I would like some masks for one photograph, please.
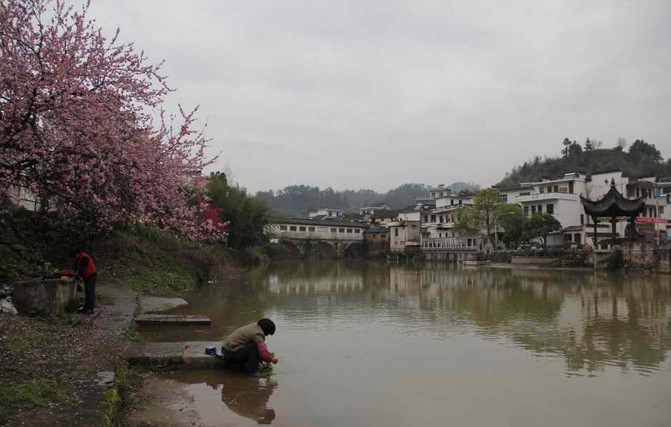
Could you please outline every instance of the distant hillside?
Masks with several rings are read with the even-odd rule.
[[[625,175],[635,178],[654,176],[658,178],[671,177],[671,160],[664,160],[661,153],[654,144],[647,143],[643,140],[636,140],[626,151],[626,141],[620,139],[616,148],[598,148],[601,143],[595,143],[588,138],[583,145],[564,139],[560,157],[544,158],[536,157],[513,169],[498,185],[505,187],[518,185],[523,182],[529,182],[538,181],[544,178],[555,178],[571,172],[579,172],[590,174],[603,171],[618,170],[623,170]]]
[[[263,201],[274,213],[289,216],[307,216],[310,209],[322,207],[338,208],[353,213],[358,213],[359,209],[378,202],[385,202],[393,209],[400,209],[414,203],[416,198],[427,196],[429,186],[422,184],[404,184],[385,193],[379,193],[373,190],[352,190],[336,191],[330,188],[324,189],[317,187],[302,185],[291,186],[275,191],[271,190],[258,192],[255,197]]]

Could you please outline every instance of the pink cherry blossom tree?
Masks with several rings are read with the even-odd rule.
[[[66,6],[63,0],[0,0],[0,191],[6,192],[13,186],[25,186],[40,198],[42,209],[52,210],[84,220],[96,230],[110,229],[119,224],[137,222],[176,229],[191,237],[224,232],[225,224],[215,224],[206,214],[208,206],[193,200],[204,184],[200,171],[215,159],[206,159],[204,150],[208,141],[202,132],[194,129],[196,110],[186,112],[180,107],[178,117],[166,117],[161,107],[169,90],[159,64],[150,64],[143,52],[137,52],[133,45],[118,42],[118,32],[109,40],[87,15],[90,2],[78,9]]]

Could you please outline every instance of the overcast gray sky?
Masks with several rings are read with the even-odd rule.
[[[536,155],[557,155],[564,136],[583,142],[588,136],[612,147],[619,136],[631,143],[639,137],[656,144],[666,158],[671,156],[671,1],[532,1],[304,0],[232,1],[210,0],[93,0],[92,15],[110,33],[119,25],[123,41],[133,41],[153,60],[166,59],[164,70],[177,90],[168,100],[189,107],[201,105],[200,118],[207,121],[212,153],[222,152],[216,169],[231,168],[238,183],[254,191],[301,183],[344,189],[371,188],[384,191],[406,182],[434,184],[469,180],[486,186],[496,183],[510,168]]]

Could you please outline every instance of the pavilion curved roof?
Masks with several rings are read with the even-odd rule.
[[[616,189],[614,180],[611,180],[611,187],[607,194],[603,196],[600,200],[592,201],[585,198],[581,195],[580,199],[586,214],[595,217],[629,217],[636,216],[644,212],[645,208],[645,197],[641,197],[636,199],[627,199]]]

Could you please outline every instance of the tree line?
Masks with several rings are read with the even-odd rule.
[[[582,144],[568,138],[563,139],[559,156],[547,158],[537,156],[512,169],[498,185],[504,187],[519,185],[520,183],[538,181],[544,178],[555,178],[569,172],[581,172],[587,174],[610,170],[621,170],[628,176],[635,178],[654,176],[658,178],[671,177],[671,160],[665,159],[655,145],[639,138],[629,146],[625,138],[619,138],[613,148],[603,148],[603,142],[588,138]]]
[[[414,204],[417,198],[427,197],[431,186],[423,184],[407,183],[383,193],[368,189],[338,191],[331,188],[321,189],[317,186],[301,185],[288,186],[281,190],[258,191],[255,197],[265,203],[275,214],[300,217],[307,216],[310,210],[322,207],[328,207],[338,209],[342,209],[347,212],[358,213],[359,209],[380,202],[384,202],[392,209],[401,209]],[[449,186],[454,193],[476,191],[479,187],[473,184],[455,183]]]

